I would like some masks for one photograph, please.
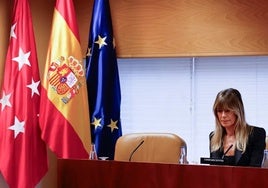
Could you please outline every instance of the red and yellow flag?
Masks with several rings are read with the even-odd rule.
[[[32,19],[28,0],[15,0],[14,5],[12,23],[8,50],[6,58],[4,74],[2,88],[0,92],[0,168],[2,174],[10,188],[34,188],[47,171],[48,166],[47,161],[47,150],[45,142],[42,140],[39,122],[40,86],[40,80],[35,41],[32,23]]]
[[[62,158],[88,158],[91,141],[88,101],[87,94],[87,88],[85,76],[85,69],[84,67],[78,29],[76,21],[75,12],[72,0],[57,0],[55,6],[51,33],[43,79],[42,86],[40,110],[40,123],[42,131],[42,137],[47,143],[51,150],[56,153],[57,157]]]

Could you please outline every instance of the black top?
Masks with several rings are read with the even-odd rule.
[[[224,156],[224,164],[227,165],[234,166],[235,164],[235,156]]]
[[[246,148],[246,150],[243,154],[241,150],[235,149],[234,162],[230,161],[226,158],[226,165],[239,166],[247,166],[260,167],[262,162],[265,146],[266,148],[265,138],[266,140],[266,133],[264,129],[259,127],[251,126],[254,128],[249,136],[248,142]],[[218,151],[211,152],[211,147],[210,149],[210,158],[222,158],[223,154],[223,151],[221,147]],[[212,131],[209,136],[210,141],[211,141],[212,135]],[[227,165],[227,160],[229,161]]]

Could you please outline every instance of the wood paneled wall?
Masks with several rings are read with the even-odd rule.
[[[7,48],[9,38],[9,34],[10,26],[9,28],[10,22],[9,17],[11,13],[11,1],[5,0],[6,1],[2,1],[4,0],[0,1],[0,89],[1,87],[2,79],[4,64]]]
[[[113,16],[113,22],[118,50],[119,57],[170,57],[193,56],[214,56],[237,55],[263,55],[268,53],[268,0],[168,0],[112,0],[111,4]]]

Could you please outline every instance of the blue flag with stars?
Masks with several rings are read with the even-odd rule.
[[[87,79],[88,97],[91,121],[91,131],[92,141],[95,145],[98,157],[109,157],[109,161],[114,159],[114,154],[116,141],[122,134],[120,114],[121,96],[119,75],[118,70],[117,59],[113,34],[112,23],[110,9],[109,0],[95,0],[94,3],[91,23],[90,28],[88,49],[86,61],[87,73]]]

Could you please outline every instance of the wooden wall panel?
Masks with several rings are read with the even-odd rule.
[[[36,42],[37,51],[41,80],[43,77],[43,71],[45,64],[48,46],[52,23],[54,8],[56,0],[29,0],[31,9],[33,24]]]
[[[7,19],[10,15],[12,10],[11,7],[11,1],[5,1],[1,0],[0,3],[0,87],[1,89],[2,78],[4,66],[4,63],[7,50],[7,47],[9,39],[10,21],[11,20]]]
[[[213,56],[236,55],[268,55],[268,0],[168,0],[110,0],[111,4],[113,17],[113,22],[117,45],[118,56],[123,57],[169,57],[192,56]]]

